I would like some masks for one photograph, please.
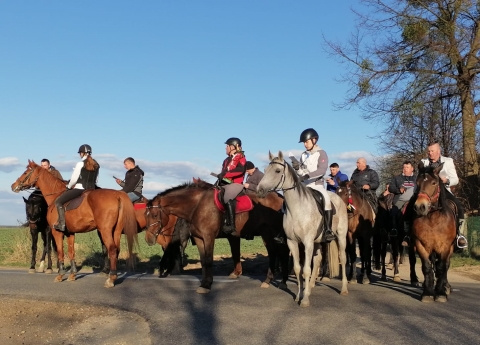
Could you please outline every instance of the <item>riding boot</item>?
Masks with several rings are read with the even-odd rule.
[[[408,222],[404,222],[404,230],[406,235],[405,236],[401,244],[405,247],[408,247],[410,243],[410,224]]]
[[[468,245],[467,239],[464,237],[463,232],[464,224],[465,220],[463,219],[459,219],[458,222],[457,229],[457,233],[456,244],[459,249],[463,249],[467,247]]]
[[[232,234],[236,231],[235,224],[235,217],[236,201],[234,198],[233,200],[229,200],[225,205],[226,216],[225,223],[222,230],[228,235]]]
[[[329,243],[333,240],[335,240],[336,236],[332,230],[332,226],[333,210],[325,210],[324,214],[324,218],[325,224],[324,222],[325,229],[323,238],[325,242]]]
[[[62,232],[65,232],[66,228],[65,221],[65,210],[63,206],[59,206],[61,207],[57,207],[58,216],[58,220],[56,224],[54,226],[55,229]]]
[[[273,239],[277,244],[284,244],[286,243],[285,234],[283,230],[279,232]]]

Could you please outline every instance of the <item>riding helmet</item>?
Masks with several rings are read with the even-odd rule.
[[[299,143],[302,143],[308,140],[313,138],[317,138],[317,140],[319,136],[317,132],[312,128],[307,128],[309,129],[306,129],[300,134],[300,138]]]
[[[241,146],[242,146],[241,140],[240,139],[235,137],[230,137],[232,138],[227,139],[225,143],[225,144],[229,145],[238,146],[236,145]]]
[[[91,154],[92,152],[91,146],[87,144],[83,144],[85,145],[81,145],[78,151],[78,153],[82,153],[82,152],[84,153]]]

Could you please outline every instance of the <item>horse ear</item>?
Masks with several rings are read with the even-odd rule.
[[[424,169],[424,165],[423,161],[419,161],[421,162],[418,164],[418,169],[419,171]]]
[[[443,167],[444,163],[441,163],[440,165],[433,170],[434,175],[439,175],[439,174]]]
[[[271,162],[274,158],[270,151],[269,152],[269,159]]]
[[[281,160],[285,159],[283,158],[283,154],[282,151],[279,151],[278,156]]]

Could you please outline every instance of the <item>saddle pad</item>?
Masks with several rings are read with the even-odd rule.
[[[236,207],[236,211],[235,213],[247,212],[253,209],[253,204],[250,198],[246,195],[241,195],[236,197],[237,204]],[[214,193],[214,201],[216,206],[221,212],[225,212],[225,209],[223,203],[218,199],[219,190],[215,188]]]
[[[146,209],[146,203],[134,203],[133,206],[134,204],[134,209],[137,210],[142,209]]]
[[[65,210],[66,211],[73,210],[79,207],[83,201],[84,198],[89,194],[90,190],[86,190],[88,191],[83,192],[80,196],[73,199],[69,201],[64,204]]]

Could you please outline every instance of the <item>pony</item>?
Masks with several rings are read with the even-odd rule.
[[[257,188],[257,195],[264,198],[271,190],[282,190],[285,198],[286,211],[283,217],[283,225],[287,239],[287,243],[294,261],[294,269],[298,284],[298,292],[295,299],[303,308],[310,305],[309,297],[319,271],[322,255],[320,242],[323,234],[323,219],[313,195],[313,190],[303,185],[292,167],[284,160],[283,154],[280,150],[276,158],[269,152],[270,163],[266,169],[264,175]],[[330,242],[329,247],[333,260],[329,260],[331,274],[338,275],[338,256],[342,267],[342,287],[340,295],[348,295],[346,272],[346,256],[347,212],[342,200],[335,193],[328,192],[335,212],[332,227],[337,236],[336,240]],[[303,261],[303,272],[304,284],[301,278],[301,268],[299,252],[299,244],[303,244],[305,257]],[[312,258],[314,263],[312,272],[311,266]]]
[[[350,206],[348,214],[347,250],[349,257],[349,264],[350,268],[348,278],[350,283],[357,283],[356,262],[356,240],[358,240],[362,265],[361,270],[362,284],[370,284],[370,276],[372,271],[371,266],[371,247],[370,240],[374,232],[375,212],[361,191],[356,186],[353,181],[339,181],[339,186],[335,193],[343,200],[345,209]]]
[[[133,245],[137,243],[137,223],[134,208],[126,193],[107,189],[86,190],[78,200],[80,204],[73,209],[66,211],[66,224],[68,230],[65,234],[53,228],[58,216],[54,201],[59,194],[66,190],[65,183],[51,174],[33,161],[29,160],[25,172],[10,186],[13,192],[18,192],[29,188],[36,187],[40,189],[48,205],[47,220],[53,231],[52,233],[57,247],[57,255],[59,263],[58,274],[54,281],[61,282],[66,272],[64,260],[63,237],[67,236],[69,258],[71,264],[70,273],[68,280],[75,280],[77,271],[75,260],[74,243],[76,233],[88,232],[97,229],[101,235],[103,243],[107,246],[111,269],[104,286],[109,288],[114,286],[117,275],[116,269],[122,231],[126,236],[130,260],[132,260]]]
[[[200,286],[195,292],[202,294],[210,293],[213,280],[213,270],[212,272],[214,241],[219,236],[224,214],[217,207],[214,201],[216,189],[209,184],[185,183],[162,192],[149,201],[145,215],[147,222],[147,230],[145,236],[146,242],[151,245],[155,243],[157,237],[162,234],[168,221],[168,217],[172,214],[187,221],[190,225],[190,232],[199,251],[202,270],[202,278]],[[236,235],[227,237],[230,243],[233,257],[240,257],[239,250],[240,236],[251,236],[259,232],[265,243],[269,257],[269,266],[272,273],[275,269],[275,261],[276,253],[285,253],[280,258],[283,276],[279,287],[284,288],[288,279],[288,251],[275,249],[273,238],[280,231],[282,224],[282,217],[278,211],[281,207],[283,200],[275,193],[270,193],[264,200],[259,200],[255,194],[246,192],[253,204],[253,210],[236,214]],[[238,248],[238,254],[234,252],[234,248]],[[270,283],[268,275],[265,282]]]
[[[29,227],[32,240],[31,253],[31,261],[29,273],[44,272],[48,274],[53,273],[52,266],[51,252],[52,246],[56,252],[56,245],[52,240],[51,230],[46,219],[48,206],[43,196],[37,192],[32,192],[27,200],[23,197],[25,204],[27,221],[26,225]],[[43,242],[43,247],[40,264],[38,270],[36,270],[36,257],[39,232]],[[45,257],[47,257],[47,266],[45,270]]]
[[[448,192],[439,175],[443,167],[443,162],[436,169],[429,166],[425,167],[421,161],[418,167],[417,187],[418,193],[413,206],[413,218],[411,232],[413,242],[422,264],[422,271],[424,275],[423,292],[421,296],[421,302],[429,302],[433,301],[446,302],[451,289],[447,277],[451,256],[454,250],[454,243],[456,236],[456,227],[455,204],[445,198]]]
[[[392,233],[392,222],[387,200],[382,196],[380,195],[378,211],[375,223],[375,232],[373,242],[374,255],[377,265],[376,269],[381,269],[381,281],[387,281],[386,270],[386,261],[387,245],[390,244],[392,255],[391,259],[393,266],[393,282],[401,282],[399,274],[399,263],[401,263],[401,255],[405,247],[401,245],[402,240],[405,235],[403,211],[404,209],[397,213],[397,217],[395,221],[397,233]],[[414,248],[413,246],[409,246],[408,251],[410,270],[410,280],[412,286],[419,286],[419,282],[415,270],[416,258]]]

